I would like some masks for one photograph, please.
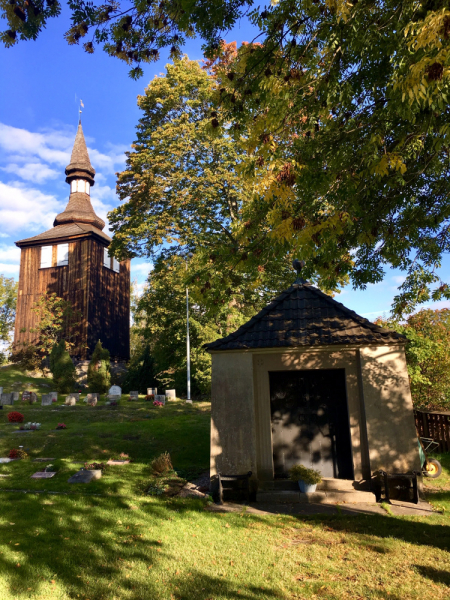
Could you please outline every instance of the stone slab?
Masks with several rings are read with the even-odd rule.
[[[13,398],[13,402],[18,401],[19,399],[19,392],[12,392]]]
[[[87,484],[94,480],[100,479],[102,474],[101,470],[86,470],[82,469],[76,473],[68,479],[68,483],[82,483]]]
[[[34,479],[49,479],[56,475],[56,472],[37,472],[30,476],[30,477]]]
[[[47,406],[52,405],[53,400],[52,399],[52,395],[50,394],[43,394],[41,400],[41,405],[43,406]]]
[[[157,389],[158,388],[147,388],[147,395],[152,395],[156,396],[158,392]]]
[[[106,464],[109,465],[121,465],[128,464],[131,462],[128,460],[108,460]]]
[[[176,391],[175,389],[165,390],[165,395],[168,400],[175,400],[176,398]]]
[[[0,397],[0,403],[2,406],[6,406],[13,405],[13,393],[2,393]]]
[[[155,395],[154,401],[158,401],[161,402],[165,405],[166,400],[166,396],[162,395]]]
[[[121,396],[122,394],[122,388],[121,390],[120,386],[117,386],[113,385],[115,386],[111,386],[109,390],[108,395],[112,395],[115,396],[117,395]]]
[[[36,458],[31,461],[33,462],[50,462],[56,460],[55,458],[47,458],[44,457],[40,458]]]
[[[58,398],[58,393],[56,392],[50,392],[50,394],[52,398],[52,402],[56,402]]]

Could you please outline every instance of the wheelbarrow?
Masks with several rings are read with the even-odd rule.
[[[427,453],[434,451],[439,447],[439,443],[434,441],[432,438],[418,437],[419,452],[422,468],[422,474],[429,478],[438,478],[442,472],[442,467],[439,461],[433,458],[428,458]]]

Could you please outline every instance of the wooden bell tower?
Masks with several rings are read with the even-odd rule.
[[[70,301],[74,310],[81,314],[81,323],[76,332],[76,345],[70,354],[84,361],[90,357],[98,340],[109,350],[112,359],[121,361],[129,359],[130,295],[130,260],[119,262],[107,253],[112,239],[102,231],[106,224],[95,213],[90,200],[90,191],[94,184],[95,170],[91,165],[80,121],[74,144],[70,163],[65,169],[66,181],[70,186],[69,201],[64,211],[55,217],[53,228],[36,236],[15,242],[21,251],[18,299],[14,343],[17,349],[22,342],[32,343],[35,335],[29,332],[36,324],[36,315],[31,309],[45,292],[54,293],[65,300]]]

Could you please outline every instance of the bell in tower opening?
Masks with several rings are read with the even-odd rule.
[[[66,181],[70,187],[69,201],[64,211],[56,216],[53,228],[35,236],[15,242],[21,251],[18,299],[15,328],[14,345],[33,344],[35,336],[31,330],[36,327],[37,317],[33,309],[37,301],[46,293],[54,293],[58,297],[70,302],[73,310],[79,317],[75,331],[71,332],[74,343],[69,353],[80,360],[89,360],[98,340],[108,349],[113,360],[124,361],[129,359],[130,270],[130,260],[118,261],[107,253],[112,239],[103,232],[106,223],[96,215],[90,200],[91,189],[94,185],[95,171],[90,162],[82,127],[79,122],[70,162],[65,171]]]

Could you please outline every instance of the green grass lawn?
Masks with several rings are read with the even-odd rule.
[[[0,456],[5,456],[12,447],[24,446],[31,458],[0,466],[0,474],[11,475],[0,479],[0,600],[42,599],[81,600],[230,600],[283,599],[396,600],[429,598],[448,600],[450,580],[450,525],[447,513],[450,509],[450,457],[440,456],[445,471],[441,479],[426,481],[430,501],[446,511],[427,517],[399,517],[375,515],[298,517],[282,515],[253,515],[246,512],[223,514],[212,512],[204,500],[148,495],[144,491],[155,482],[148,463],[161,452],[170,451],[175,470],[183,477],[205,471],[209,461],[209,404],[203,403],[186,404],[178,400],[159,410],[142,400],[133,404],[125,401],[117,408],[77,406],[16,406],[28,420],[42,422],[42,430],[26,434],[13,434],[19,426],[7,424],[8,407],[0,412]],[[101,480],[85,485],[69,485],[66,479],[87,461],[105,462],[124,453],[130,455],[131,464],[108,468]],[[31,461],[36,457],[52,457],[59,471],[53,479],[33,481],[28,477],[42,466]],[[53,430],[60,421],[66,422],[67,430]],[[3,382],[6,392],[12,388]]]

